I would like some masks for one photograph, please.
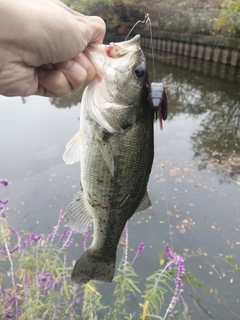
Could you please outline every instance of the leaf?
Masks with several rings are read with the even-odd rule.
[[[149,301],[146,301],[143,306],[143,309],[142,320],[145,320],[146,319],[146,315],[149,303]]]
[[[67,284],[65,281],[63,285],[64,292],[66,296],[67,300],[70,300],[70,296]]]
[[[48,308],[43,314],[42,316],[42,320],[44,320],[46,316],[49,311]]]
[[[132,279],[127,279],[128,282],[137,292],[141,294],[141,293],[140,289],[136,286]]]

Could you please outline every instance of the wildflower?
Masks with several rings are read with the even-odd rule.
[[[128,256],[128,234],[129,236],[128,229],[128,220],[125,225],[125,232],[126,236],[125,241],[124,258],[125,266],[126,267]]]
[[[0,201],[0,209],[1,209],[5,208],[7,203],[8,203],[8,200],[3,200],[5,201],[1,200]]]
[[[86,231],[83,243],[83,248],[85,252],[87,249],[87,248],[86,244],[90,233],[92,229],[90,228]]]
[[[140,246],[139,244],[138,249],[134,258],[132,262],[132,265],[134,263],[137,258],[140,258],[138,257],[142,254],[141,253],[145,247],[143,243],[144,242],[140,243]]]
[[[178,300],[180,295],[183,290],[182,287],[183,287],[182,278],[184,274],[185,271],[184,264],[185,259],[177,254],[172,252],[168,244],[166,246],[166,254],[168,258],[170,261],[168,264],[168,269],[172,268],[173,265],[177,266],[176,277],[174,278],[175,286],[175,290],[172,299],[170,303],[163,319],[165,319],[167,315],[171,317],[173,317],[173,313],[172,312]]]
[[[5,210],[7,209],[6,206],[8,202],[8,200],[0,200],[0,214],[2,218],[7,218],[7,214]]]
[[[84,297],[77,297],[79,298],[75,298],[71,303],[71,306],[75,306],[74,305],[79,303],[84,300]]]
[[[4,186],[5,187],[9,185],[7,184],[9,184],[7,180],[3,179],[0,179],[0,186]]]
[[[66,248],[70,246],[73,241],[73,237],[74,231],[70,230],[70,231],[67,238],[64,242],[63,244],[63,248]]]
[[[8,311],[9,312],[5,313],[4,317],[5,315],[5,318],[10,319],[14,318],[14,314],[13,313]]]
[[[59,215],[58,219],[57,224],[53,229],[52,233],[47,236],[47,241],[51,240],[52,244],[53,242],[55,237],[60,226],[61,221],[63,214],[63,210],[61,209],[59,213]]]
[[[42,235],[37,236],[35,232],[33,232],[27,235],[27,239],[24,241],[23,245],[24,249],[28,248],[28,246],[34,242],[38,242],[42,237]]]
[[[50,274],[48,271],[47,273],[43,274],[39,274],[38,277],[38,289],[44,291],[46,291],[53,288],[57,283]]]
[[[17,248],[19,249],[15,250],[17,249],[15,247],[14,251],[12,250],[14,252],[16,251],[21,248],[22,246],[22,241],[20,233],[14,228],[13,227],[9,227],[9,230],[17,236],[18,242]],[[11,253],[13,252],[9,252]]]
[[[68,232],[68,230],[64,230],[62,234],[59,239],[58,243],[65,237]]]

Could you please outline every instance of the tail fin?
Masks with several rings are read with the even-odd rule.
[[[86,283],[90,280],[98,280],[107,282],[111,282],[113,278],[114,274],[115,266],[115,258],[106,258],[98,256],[94,251],[95,250],[88,249],[81,257],[76,263],[73,269],[71,279],[74,282],[79,284]]]

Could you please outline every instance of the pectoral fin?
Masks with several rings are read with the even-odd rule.
[[[151,205],[151,200],[149,198],[147,191],[146,191],[144,196],[139,205],[136,211],[137,212],[143,211],[149,208],[152,204]]]
[[[110,144],[108,140],[101,140],[97,138],[96,140],[99,148],[107,166],[112,176],[114,176],[114,161],[112,149]]]
[[[63,217],[64,219],[72,230],[80,233],[84,232],[88,230],[92,222],[92,220],[88,212],[87,213],[86,205],[84,201],[84,198],[83,193],[79,193],[68,206],[65,211]]]
[[[66,164],[72,164],[76,162],[80,161],[81,154],[81,150],[82,140],[81,133],[82,132],[78,131],[71,140],[67,143],[65,151],[63,155],[63,160],[64,160]]]

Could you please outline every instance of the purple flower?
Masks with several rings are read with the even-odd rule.
[[[7,184],[9,184],[7,180],[3,179],[0,179],[0,186],[4,186],[5,187],[9,185]]]
[[[37,242],[44,236],[40,235],[37,236],[35,232],[31,232],[33,233],[28,234],[26,239],[23,243],[23,245],[24,249],[28,248],[28,246],[34,242]]]
[[[15,248],[9,251],[10,253],[11,254],[19,250],[19,246],[16,246]]]
[[[182,278],[184,274],[185,271],[184,264],[185,259],[179,255],[178,256],[175,252],[174,254],[167,243],[166,248],[166,254],[169,260],[170,260],[169,265],[169,270],[174,264],[177,268],[177,269],[174,280],[175,284],[175,290],[172,299],[170,303],[163,319],[165,319],[168,314],[170,317],[174,317],[172,312],[178,300],[180,295],[183,290],[182,287],[183,287]]]
[[[7,218],[7,214],[5,210],[6,210],[6,206],[8,202],[8,200],[0,200],[0,213],[2,218]]]
[[[63,248],[66,248],[70,246],[73,241],[73,237],[74,231],[70,230],[67,238],[64,242],[63,244]]]
[[[8,319],[10,319],[14,318],[14,314],[13,313],[8,311],[9,312],[5,313],[4,317]]]
[[[145,247],[142,241],[138,247],[138,249],[132,262],[132,265],[134,263],[137,258],[140,258],[138,257],[142,254],[141,253]]]
[[[79,297],[75,299],[71,302],[71,306],[75,306],[74,305],[79,303],[84,300],[84,297]]]
[[[60,226],[61,221],[63,214],[63,209],[61,209],[59,213],[59,215],[58,219],[57,224],[53,229],[52,233],[48,235],[47,240],[47,241],[51,240],[53,242],[58,230]]]
[[[56,282],[50,274],[51,273],[46,273],[44,274],[39,274],[38,277],[38,288],[39,290],[46,291],[53,288],[57,283]]]
[[[8,200],[3,200],[5,201],[1,200],[0,199],[0,204],[4,205],[4,208],[8,202]],[[1,210],[3,207],[0,207]]]
[[[20,249],[21,249],[22,245],[22,241],[20,233],[14,228],[13,227],[9,227],[9,230],[17,236],[18,240],[18,244],[16,248],[12,250],[13,251],[9,253],[12,253]]]
[[[83,246],[84,251],[88,250],[87,249],[87,248],[86,244],[90,233],[92,229],[90,227],[86,232],[84,237]]]
[[[64,230],[62,234],[59,239],[58,243],[65,237],[68,232],[68,230]]]
[[[1,217],[3,218],[7,218],[7,213],[6,212],[2,212]]]

